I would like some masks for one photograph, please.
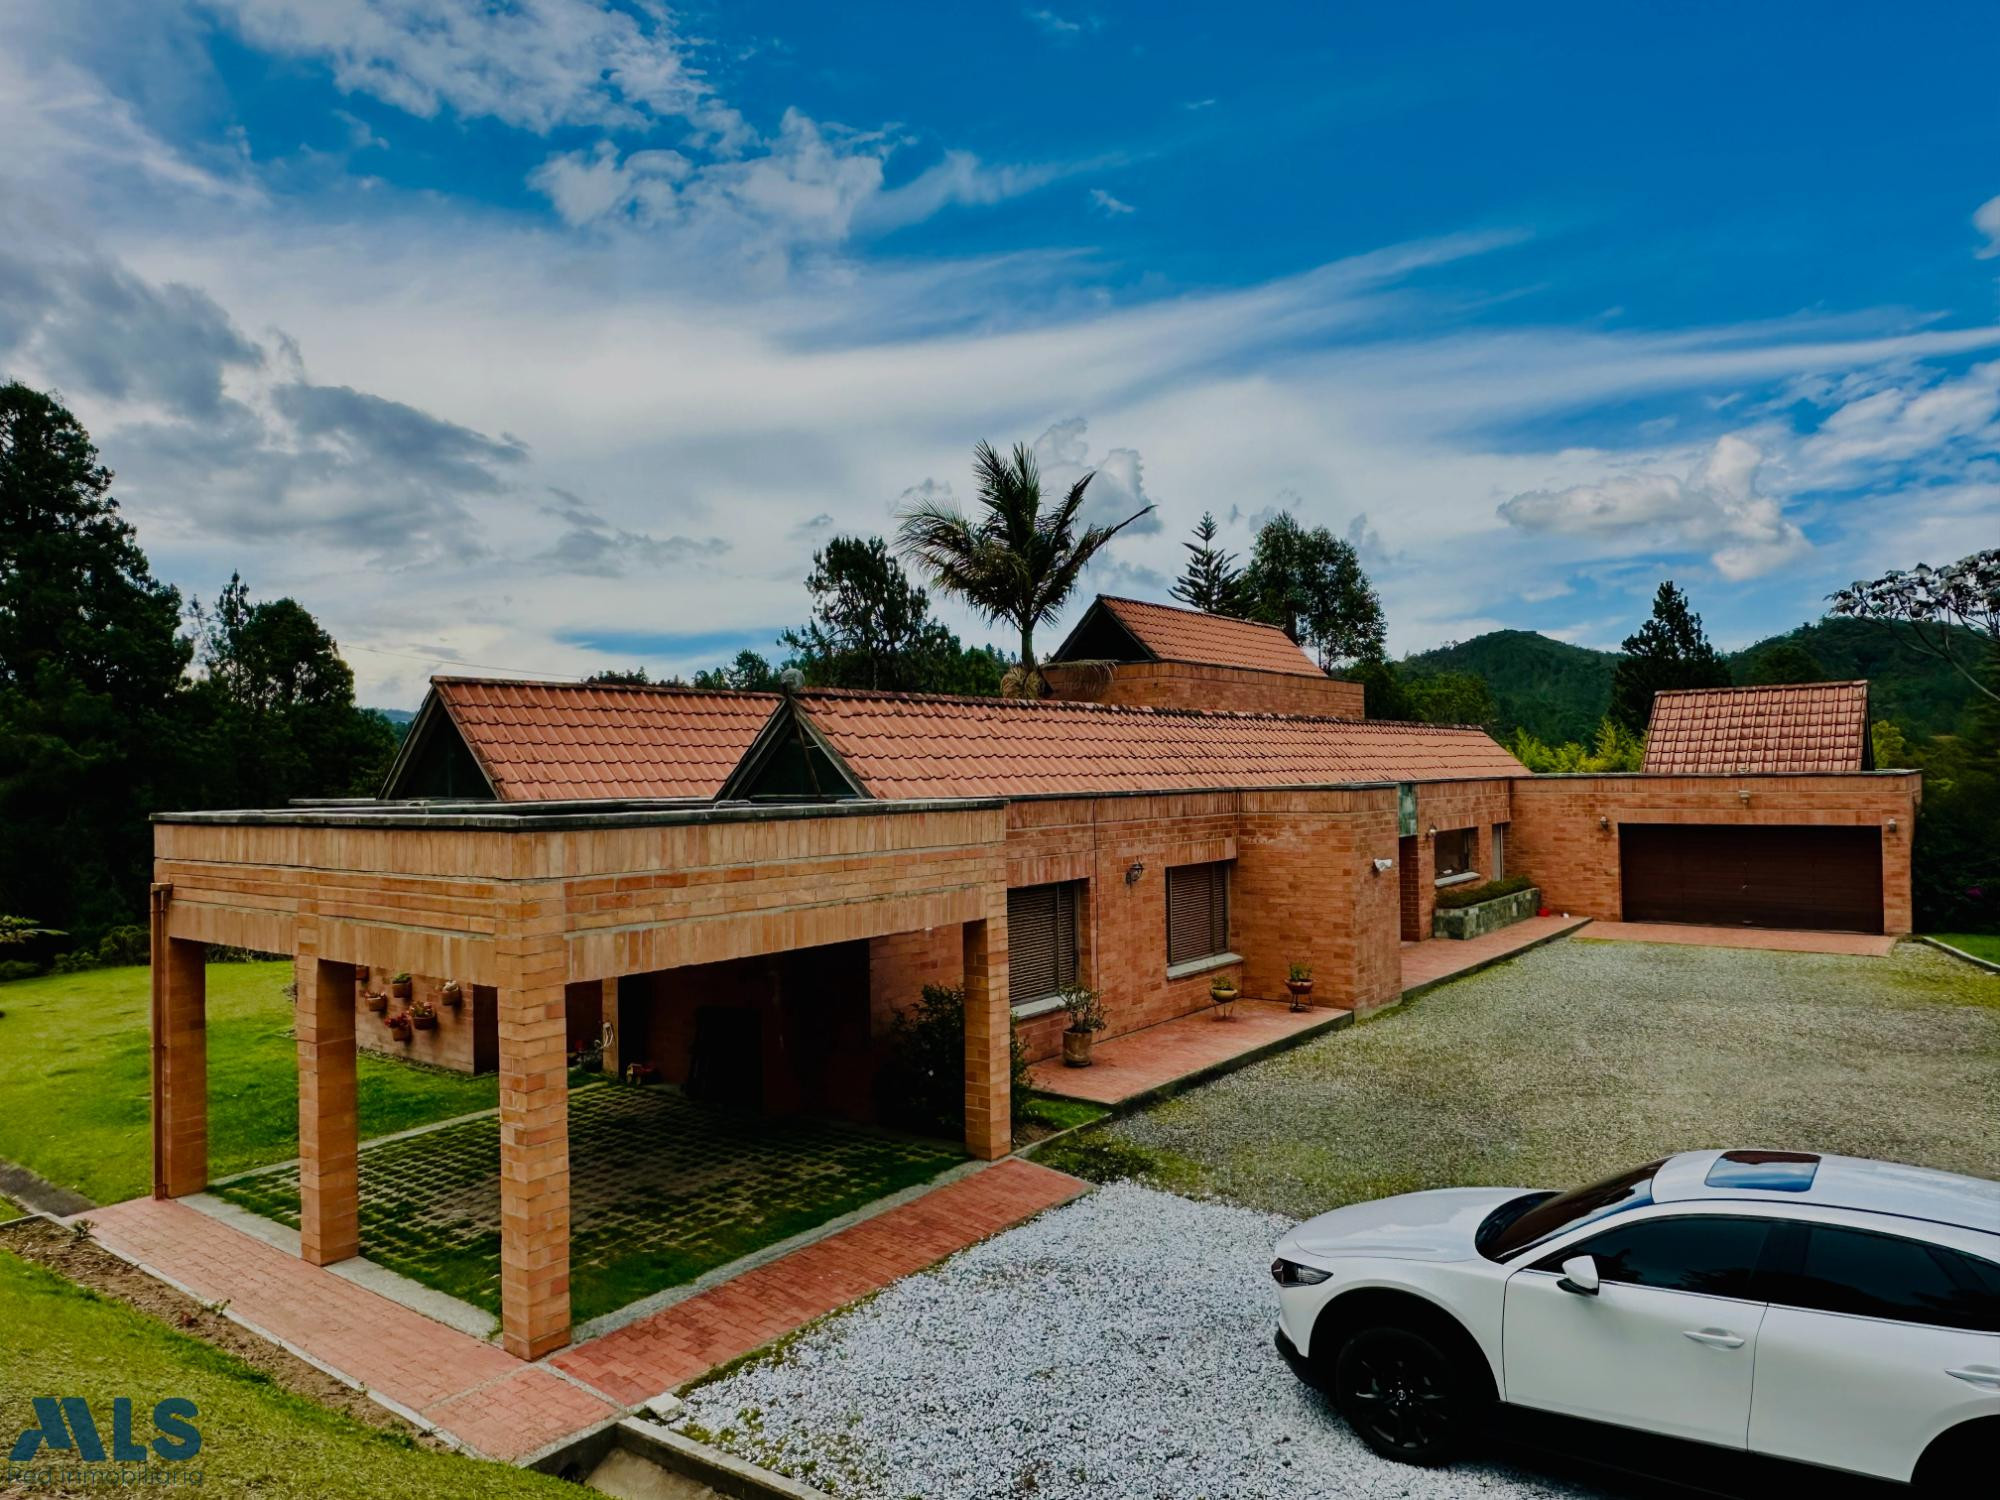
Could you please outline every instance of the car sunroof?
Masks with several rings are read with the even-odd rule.
[[[1721,1154],[1705,1178],[1706,1185],[1715,1188],[1803,1192],[1811,1187],[1821,1158],[1814,1154],[1777,1151],[1732,1151]]]

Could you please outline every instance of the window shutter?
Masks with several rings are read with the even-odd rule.
[[[1168,917],[1168,964],[1182,963],[1228,951],[1227,902],[1227,863],[1220,862],[1169,868],[1167,873]]]
[[[1018,1004],[1048,995],[1058,987],[1057,886],[1038,886],[1010,890],[1008,897],[1008,954],[1010,1003]]]

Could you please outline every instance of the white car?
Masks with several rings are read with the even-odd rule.
[[[1916,1484],[1927,1492],[1987,1494],[2000,1458],[2000,1183],[1891,1163],[1794,1152],[1735,1150],[1683,1153],[1563,1194],[1480,1188],[1420,1192],[1338,1209],[1297,1226],[1276,1247],[1280,1351],[1329,1395],[1357,1433],[1381,1455],[1427,1466],[1451,1461],[1494,1411],[1550,1413],[1776,1459]]]

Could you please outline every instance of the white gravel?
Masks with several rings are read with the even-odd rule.
[[[941,1500],[988,1497],[1113,1500],[1306,1500],[1310,1497],[1528,1497],[1590,1493],[1481,1463],[1436,1473],[1384,1462],[1368,1452],[1319,1396],[1295,1378],[1272,1347],[1276,1300],[1265,1267],[1286,1219],[1119,1182],[982,1244],[821,1324],[776,1353],[692,1393],[684,1419],[699,1436],[838,1495]]]

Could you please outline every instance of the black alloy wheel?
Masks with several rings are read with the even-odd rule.
[[[1333,1394],[1337,1407],[1353,1429],[1378,1455],[1427,1468],[1448,1463],[1464,1449],[1473,1414],[1463,1378],[1450,1357],[1428,1335],[1405,1327],[1383,1326],[1359,1330],[1344,1343],[1335,1361]]]

